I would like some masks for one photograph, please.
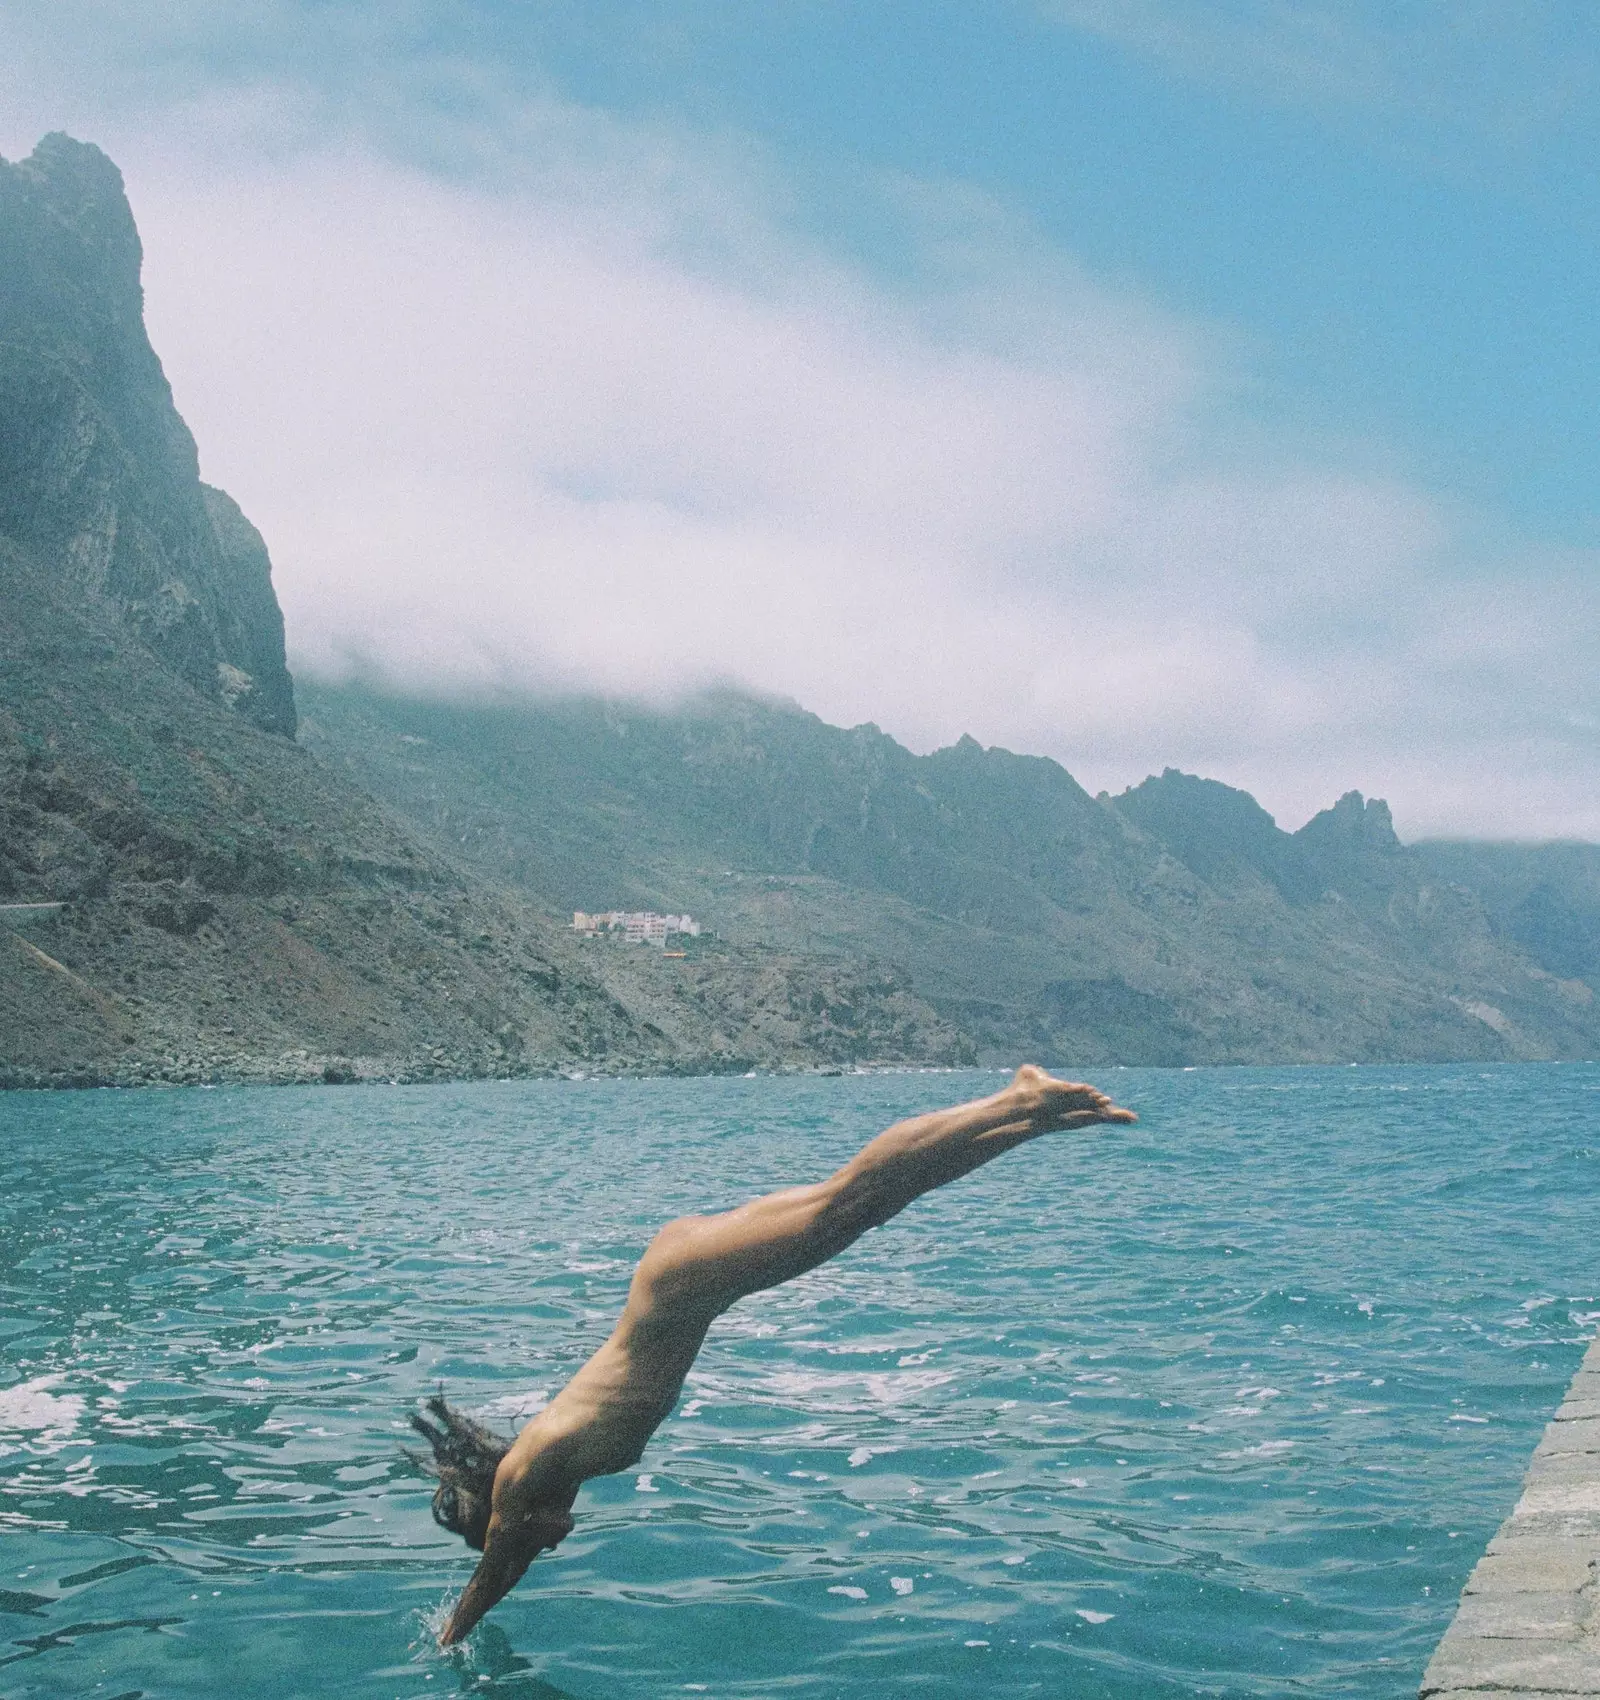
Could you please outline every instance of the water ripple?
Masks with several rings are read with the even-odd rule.
[[[531,1700],[663,1694],[770,1695],[1379,1696],[1410,1694],[1469,1566],[1512,1501],[1528,1453],[1600,1315],[1592,1236],[1600,1160],[1594,1125],[1600,1068],[1117,1071],[1114,1090],[1144,1116],[1130,1133],[1041,1142],[926,1200],[836,1263],[738,1308],[715,1329],[680,1404],[636,1472],[590,1485],[573,1535],[457,1654],[439,1655],[429,1633],[470,1566],[427,1516],[427,1489],[400,1460],[407,1410],[436,1385],[507,1428],[537,1409],[610,1327],[639,1248],[661,1220],[822,1174],[893,1117],[994,1083],[951,1076],[54,1095],[0,1100],[8,1185],[0,1206],[0,1691],[12,1696],[416,1696],[452,1687]]]

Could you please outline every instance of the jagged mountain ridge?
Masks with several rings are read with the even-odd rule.
[[[865,951],[905,966],[916,989],[993,1057],[1026,1051],[1089,1062],[1339,1061],[1596,1055],[1600,1045],[1592,985],[1550,972],[1494,924],[1481,899],[1396,838],[1386,805],[1350,793],[1295,834],[1283,833],[1246,793],[1170,771],[1115,799],[1090,797],[1056,762],[961,742],[919,758],[874,727],[834,728],[792,706],[721,693],[672,712],[591,700],[459,705],[315,684],[302,686],[305,739],[429,835],[555,908],[689,905],[732,938]]]
[[[1582,1000],[1581,985],[1600,992],[1600,846],[1576,842],[1533,843],[1425,840],[1409,847],[1400,843],[1387,804],[1350,791],[1294,834],[1284,833],[1247,793],[1169,770],[1116,798],[1117,809],[1133,818],[1203,878],[1222,881],[1244,866],[1270,881],[1290,903],[1302,904],[1334,891],[1375,922],[1394,922],[1426,892],[1469,895],[1494,941],[1524,955],[1537,971],[1573,986],[1568,995]]]

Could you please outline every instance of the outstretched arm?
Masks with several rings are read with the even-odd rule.
[[[535,1554],[512,1554],[503,1543],[498,1548],[491,1546],[486,1552],[457,1603],[439,1639],[441,1646],[451,1646],[465,1638],[484,1615],[510,1591],[525,1572]]]
[[[439,1638],[441,1646],[452,1646],[466,1637],[480,1619],[514,1587],[540,1552],[554,1549],[574,1527],[570,1515],[551,1512],[522,1522],[513,1529],[497,1515],[491,1520],[485,1541],[484,1554]]]

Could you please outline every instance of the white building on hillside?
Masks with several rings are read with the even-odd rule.
[[[590,936],[621,933],[627,943],[648,943],[664,949],[670,934],[699,936],[702,927],[688,915],[660,915],[653,912],[633,912],[611,911],[592,914],[576,910],[572,926],[577,933]]]

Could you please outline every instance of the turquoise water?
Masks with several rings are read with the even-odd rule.
[[[470,1554],[429,1521],[427,1486],[398,1459],[406,1410],[442,1381],[456,1400],[514,1427],[609,1330],[639,1248],[662,1219],[823,1174],[895,1116],[994,1088],[993,1075],[16,1095],[0,1103],[0,1696],[150,1697],[637,1696],[1409,1695],[1484,1542],[1511,1505],[1529,1452],[1599,1319],[1600,1066],[1489,1069],[1112,1071],[1101,1082],[1145,1118],[1125,1133],[1051,1137],[922,1202],[828,1268],[742,1305],[715,1328],[680,1405],[636,1470],[585,1489],[577,1529],[455,1655],[435,1651],[426,1627],[470,1571]]]

